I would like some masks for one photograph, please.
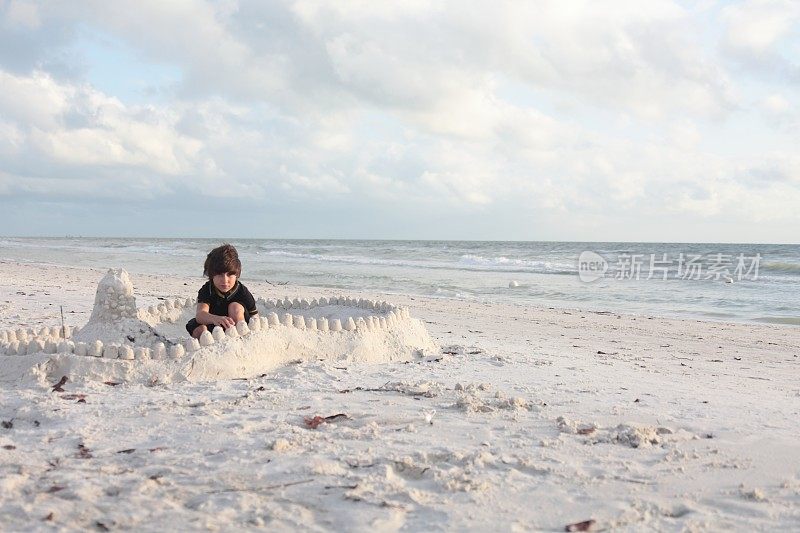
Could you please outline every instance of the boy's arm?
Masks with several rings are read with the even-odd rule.
[[[245,287],[245,292],[242,303],[248,313],[252,316],[258,314],[258,310],[254,296]]]
[[[227,316],[222,316],[214,315],[209,312],[210,308],[209,304],[200,302],[198,301],[195,320],[200,324],[207,325],[214,325],[221,326],[226,329],[236,324],[233,319]]]

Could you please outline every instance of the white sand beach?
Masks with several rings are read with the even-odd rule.
[[[411,361],[365,363],[319,357],[289,362],[262,375],[219,380],[111,385],[71,375],[60,393],[35,376],[11,377],[11,356],[0,356],[0,511],[3,531],[231,530],[390,531],[399,530],[564,531],[567,526],[587,521],[586,530],[647,531],[793,530],[800,524],[800,379],[800,327],[669,319],[610,313],[367,293],[354,295],[409,306],[412,315],[422,320],[440,349]],[[0,262],[0,330],[60,325],[60,305],[70,326],[81,326],[88,320],[102,270]],[[165,298],[195,296],[200,279],[130,273],[139,306],[149,306]],[[259,297],[313,297],[321,289],[248,282]],[[315,417],[333,417],[313,428],[305,421]]]

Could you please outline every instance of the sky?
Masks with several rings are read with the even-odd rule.
[[[450,1],[186,0],[125,2],[0,0],[0,234],[8,236],[102,236],[710,242],[800,243],[800,2],[789,0],[705,1]]]

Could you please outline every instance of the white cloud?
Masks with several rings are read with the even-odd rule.
[[[45,73],[37,71],[27,77],[0,72],[3,89],[0,93],[0,116],[5,117],[4,128],[9,134],[5,144],[3,166],[16,169],[20,174],[42,178],[57,178],[59,173],[71,174],[66,169],[79,169],[74,174],[84,180],[87,174],[113,179],[113,169],[136,169],[139,173],[166,176],[186,174],[195,170],[199,159],[200,141],[176,133],[175,128],[176,115],[173,111],[148,107],[127,107],[117,100],[102,94],[88,86],[59,83]]]
[[[747,0],[726,6],[722,11],[721,17],[725,25],[725,32],[721,47],[726,55],[738,65],[747,69],[760,78],[769,78],[777,82],[796,87],[800,79],[800,63],[797,58],[800,44],[800,3],[793,0]]]
[[[5,25],[21,27],[28,29],[36,29],[40,27],[41,21],[38,7],[32,2],[21,0],[12,0],[7,3],[5,17]]]
[[[398,210],[435,206],[483,214],[499,209],[575,218],[574,227],[592,228],[592,221],[610,216],[633,222],[662,214],[689,214],[725,222],[731,212],[796,223],[799,215],[787,207],[800,199],[800,172],[790,149],[791,122],[781,121],[795,106],[782,83],[757,78],[749,69],[730,69],[729,54],[782,57],[781,45],[795,30],[784,23],[797,11],[790,2],[747,3],[690,9],[674,1],[494,3],[438,1],[332,3],[308,0],[280,3],[187,0],[180,2],[142,2],[132,5],[93,1],[72,5],[12,2],[0,8],[3,28],[12,24],[32,41],[25,62],[16,61],[0,36],[0,93],[0,194],[45,195],[55,190],[78,196],[127,199],[186,194],[264,203],[286,201],[322,205],[346,200],[352,205],[386,205]],[[98,30],[124,42],[146,61],[171,65],[183,74],[177,90],[143,105],[98,90],[76,68],[60,74],[49,68],[77,28]],[[779,143],[765,162],[761,143],[713,144],[713,139],[759,134],[750,127],[750,106],[770,117],[763,126]],[[708,16],[724,25],[723,54],[709,43]]]
[[[791,104],[785,97],[780,94],[771,94],[762,99],[761,105],[764,111],[771,115],[779,115],[787,113],[791,108]]]
[[[60,87],[48,74],[36,71],[29,76],[17,76],[0,70],[0,109],[4,118],[19,124],[44,130],[56,127],[58,122],[58,118],[66,112],[69,98],[73,96],[74,90]]]
[[[749,0],[726,6],[723,10],[723,19],[726,23],[725,44],[736,51],[754,55],[764,55],[772,52],[781,39],[796,31],[796,25],[800,17],[800,4],[792,0]]]
[[[328,195],[340,195],[350,192],[349,187],[338,178],[334,176],[326,174],[311,176],[301,175],[286,168],[286,166],[282,166],[280,172],[283,179],[281,187],[287,191],[294,192],[299,189],[314,193],[320,193]]]

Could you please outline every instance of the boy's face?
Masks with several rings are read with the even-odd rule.
[[[217,290],[225,294],[235,286],[237,280],[237,276],[235,272],[227,272],[229,273],[217,274],[212,277],[212,281]]]

